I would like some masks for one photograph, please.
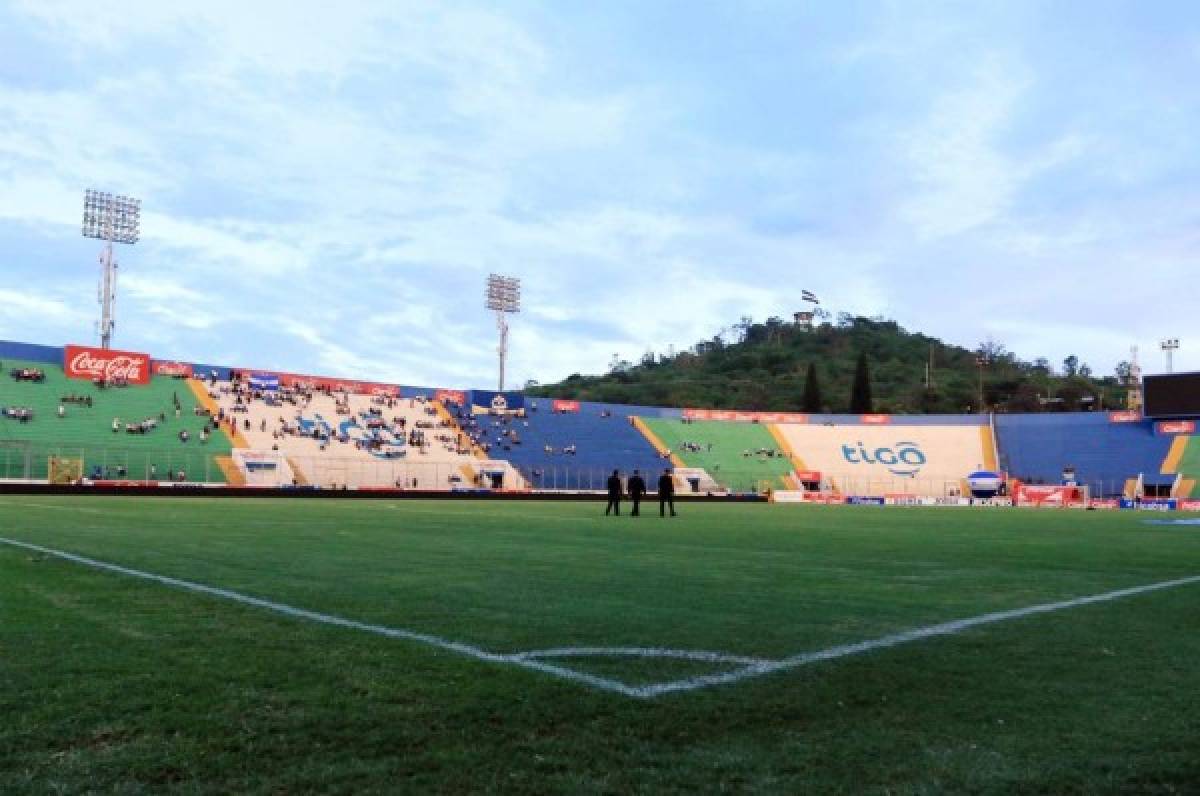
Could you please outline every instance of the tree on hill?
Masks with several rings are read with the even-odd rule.
[[[869,414],[873,412],[873,406],[867,358],[865,352],[860,352],[856,365],[850,401],[850,412],[854,414]]]
[[[807,370],[801,408],[804,412],[813,413],[819,413],[822,409],[822,396],[815,363],[810,361],[808,365]]]
[[[958,413],[978,405],[979,353],[986,354],[985,401],[998,412],[1088,410],[1125,403],[1122,376],[1097,378],[1076,358],[1063,366],[1075,375],[1058,375],[1045,357],[1023,361],[998,341],[987,340],[976,351],[904,329],[892,320],[837,313],[835,323],[827,320],[811,328],[773,318],[758,323],[747,316],[709,339],[650,358],[643,355],[635,365],[616,356],[608,372],[600,375],[573,374],[559,384],[543,384],[530,388],[527,394],[547,397],[660,406],[787,411],[821,411],[845,408],[844,399],[852,394],[857,361],[862,354],[871,362],[866,383],[870,408],[878,412]],[[810,383],[819,385],[820,402],[811,403],[805,399]],[[1081,390],[1059,397],[1059,390],[1073,383]],[[820,381],[805,376],[817,368]],[[930,360],[931,348],[937,352],[936,363]]]

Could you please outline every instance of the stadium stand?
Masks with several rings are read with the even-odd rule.
[[[780,424],[773,428],[790,448],[797,470],[820,472],[822,483],[833,491],[847,494],[866,495],[902,494],[937,497],[957,496],[968,492],[964,479],[972,471],[994,468],[996,456],[990,428],[980,416],[950,416],[922,418],[914,424],[908,417],[892,416],[879,423],[865,423],[855,416],[828,416],[818,423]]]
[[[81,467],[85,478],[124,480],[169,480],[182,472],[188,481],[364,487],[601,489],[610,470],[655,472],[669,463],[676,468],[678,490],[737,491],[801,487],[799,475],[819,473],[823,490],[870,496],[897,492],[926,496],[954,496],[965,492],[964,476],[973,471],[999,469],[1027,483],[1059,484],[1068,466],[1095,497],[1138,494],[1191,498],[1200,475],[1200,441],[1188,434],[1158,434],[1150,421],[1120,422],[1104,413],[997,415],[992,422],[980,416],[812,416],[807,423],[684,418],[684,410],[528,398],[526,415],[475,415],[446,398],[472,392],[420,387],[383,386],[388,396],[366,394],[372,385],[346,388],[360,393],[313,390],[299,403],[239,395],[231,367],[193,363],[187,367],[203,380],[154,375],[149,385],[101,388],[87,381],[67,379],[63,371],[64,348],[0,340],[0,478],[43,479],[51,475],[51,457]],[[14,379],[15,370],[41,371],[37,379]]]
[[[1196,493],[1196,483],[1200,476],[1200,442],[1197,437],[1182,434],[1174,437],[1161,469],[1164,474],[1178,474],[1178,480],[1170,496],[1180,498],[1192,498]]]
[[[532,400],[527,408],[525,417],[480,415],[471,415],[469,409],[452,405],[451,410],[478,444],[486,446],[490,456],[510,462],[532,488],[602,489],[606,479],[613,469],[619,469],[625,477],[635,468],[652,475],[668,464],[633,424],[630,408],[584,403],[578,405],[578,411],[554,411],[552,401]]]
[[[67,379],[60,364],[5,358],[0,389],[0,478],[47,478],[50,457],[83,461],[83,475],[92,479],[178,480],[181,470],[188,481],[226,482],[231,442],[225,432],[205,432],[209,419],[184,380],[154,376],[149,385],[101,388],[85,380]],[[14,379],[12,370],[40,370],[45,379],[39,382]],[[181,440],[182,431],[187,431],[187,442]],[[29,410],[28,419],[22,419],[23,410]]]
[[[237,435],[238,446],[256,452],[253,462],[271,462],[270,454],[276,454],[278,478],[292,478],[294,485],[317,485],[325,487],[390,487],[435,489],[477,485],[487,464],[478,458],[467,441],[433,401],[422,397],[400,398],[311,390],[253,390],[243,381],[211,380],[204,385],[208,397],[215,406],[222,427]],[[498,469],[509,476],[500,482],[507,487],[520,486],[515,472],[501,464]],[[237,459],[250,461],[244,454]]]
[[[1127,483],[1141,476],[1146,486],[1167,487],[1174,481],[1174,475],[1161,472],[1173,440],[1168,436],[1155,436],[1153,422],[1111,422],[1107,413],[1057,413],[997,415],[995,419],[1001,457],[1000,466],[1012,476],[1028,483],[1061,484],[1064,467],[1074,467],[1077,482],[1090,488],[1093,497],[1119,496],[1127,493]]]
[[[745,492],[792,486],[786,479],[793,471],[794,465],[781,443],[773,434],[769,427],[755,423],[663,418],[639,418],[653,444],[670,453],[676,466],[703,470],[709,478],[729,491]]]

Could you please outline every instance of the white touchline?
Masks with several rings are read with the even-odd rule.
[[[567,647],[511,653],[494,653],[476,646],[420,632],[372,624],[309,610],[221,588],[139,570],[21,541],[0,537],[0,543],[37,552],[92,567],[265,609],[293,617],[420,643],[487,662],[512,665],[556,676],[585,685],[635,698],[649,698],[733,683],[818,662],[859,654],[938,636],[954,634],[969,628],[1096,603],[1106,602],[1151,592],[1200,582],[1200,575],[1192,576],[1055,602],[990,613],[928,626],[869,640],[796,655],[779,660],[769,660],[721,652],[645,647]],[[544,662],[546,658],[619,657],[669,658],[721,664],[739,664],[741,668],[725,672],[639,686]]]
[[[300,608],[212,586],[147,572],[29,543],[0,537],[0,543],[26,549],[100,569],[237,602],[320,623],[364,631],[384,636],[418,642],[484,661],[514,665],[551,674],[598,688],[636,697],[630,687],[618,681],[596,676],[532,659],[525,659],[507,654],[493,653],[472,645],[414,631],[366,623]]]
[[[928,626],[851,644],[837,646],[814,652],[802,653],[777,661],[768,661],[731,672],[693,677],[681,680],[644,686],[638,689],[638,696],[647,697],[731,683],[809,664],[863,653],[933,637],[953,634],[969,628],[1096,603],[1106,602],[1151,592],[1200,582],[1198,575],[1055,602],[990,613]]]

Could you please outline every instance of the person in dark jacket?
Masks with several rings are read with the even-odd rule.
[[[670,516],[676,516],[674,504],[674,482],[669,468],[664,470],[662,475],[658,478],[658,493],[660,513],[660,517],[665,516],[666,509],[669,505],[670,511]]]
[[[632,502],[632,507],[631,516],[640,516],[640,503],[647,490],[645,482],[639,471],[635,469],[628,482],[628,492]]]
[[[622,491],[622,485],[618,470],[614,470],[612,474],[607,481],[607,487],[608,501],[605,513],[607,517],[611,512],[618,516]]]

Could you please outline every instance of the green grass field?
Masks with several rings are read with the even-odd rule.
[[[419,641],[329,625],[0,543],[0,793],[89,792],[625,792],[702,791],[924,793],[947,792],[1194,792],[1200,785],[1200,582],[1019,618],[720,684],[639,698],[516,664],[511,656],[484,660]],[[600,503],[2,497],[0,536],[339,617],[438,637],[502,655],[559,648],[669,648],[777,660],[952,620],[1200,575],[1200,526],[1148,526],[1149,513],[682,504],[678,519],[605,517]],[[547,663],[635,688],[745,669],[742,663],[598,654],[547,658]]]

